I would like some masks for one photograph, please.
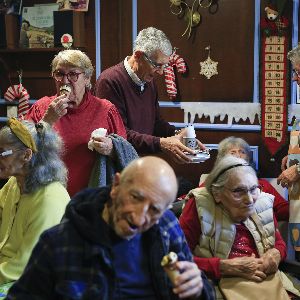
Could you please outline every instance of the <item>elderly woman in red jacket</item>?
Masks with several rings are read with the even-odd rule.
[[[115,133],[120,136],[126,138],[126,131],[119,113],[115,106],[107,100],[98,98],[92,95],[90,91],[93,68],[91,61],[87,55],[79,50],[62,50],[54,58],[52,62],[52,76],[54,80],[57,92],[56,95],[50,97],[46,96],[37,101],[31,108],[26,117],[36,122],[42,120],[52,125],[54,129],[58,132],[64,141],[65,149],[63,159],[68,169],[69,174],[68,185],[68,192],[72,196],[83,188],[87,187],[97,156],[96,152],[113,157],[114,151],[112,140],[108,137],[100,137],[94,138],[94,151],[89,150],[87,146],[91,136],[92,131],[99,128],[103,128],[107,129],[107,134]]]
[[[205,187],[193,189],[187,196],[194,205],[185,207],[180,218],[180,224],[186,236],[189,246],[193,253],[195,262],[211,279],[218,280],[224,276],[236,276],[257,282],[265,280],[268,275],[276,272],[280,261],[286,257],[286,246],[277,229],[277,225],[273,215],[273,204],[274,196],[261,191],[255,171],[245,160],[228,155],[217,162],[207,178]],[[268,243],[268,251],[262,247],[262,239],[258,229],[257,219],[262,223]],[[215,241],[217,224],[219,224],[220,232],[219,238]]]

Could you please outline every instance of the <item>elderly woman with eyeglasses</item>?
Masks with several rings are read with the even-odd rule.
[[[94,137],[94,151],[89,150],[87,146],[92,132],[96,129],[101,128],[107,129],[107,134],[114,133],[126,139],[126,131],[118,111],[114,105],[107,100],[98,98],[92,95],[90,91],[91,85],[91,79],[93,72],[93,66],[88,56],[80,50],[63,50],[56,55],[52,62],[52,75],[56,86],[57,94],[50,97],[46,96],[36,102],[31,108],[27,117],[35,122],[42,120],[52,125],[55,130],[59,133],[63,140],[65,145],[65,150],[63,155],[63,159],[68,169],[69,174],[68,185],[68,192],[72,196],[83,188],[87,187],[97,156],[96,152],[108,156],[113,157],[114,153],[114,148],[111,138],[107,137]]]
[[[224,139],[219,143],[218,148],[218,152],[216,160],[217,161],[221,159],[227,155],[232,155],[246,160],[250,164],[252,164],[252,159],[251,150],[249,144],[243,139],[235,136],[231,136]],[[277,221],[288,221],[289,217],[289,204],[266,179],[258,178],[258,182],[261,187],[262,191],[274,195],[274,201],[273,208],[275,216]],[[200,187],[204,187],[205,183],[204,179],[206,178],[208,174],[202,174],[200,180],[201,182]],[[192,206],[195,204],[192,202],[190,202],[185,205],[188,206]],[[184,195],[179,198],[184,199]]]
[[[253,281],[262,282],[268,274],[276,273],[280,261],[286,256],[286,246],[277,229],[276,221],[273,216],[273,202],[274,196],[261,191],[255,171],[245,160],[229,155],[217,161],[213,169],[206,179],[206,187],[193,189],[188,195],[189,201],[195,201],[195,206],[183,210],[180,220],[180,224],[186,236],[189,246],[193,253],[196,264],[212,279],[217,280],[225,276],[237,276]],[[266,230],[266,237],[269,248],[266,252],[262,246],[261,235],[257,229],[258,223],[257,218]]]
[[[59,223],[64,215],[65,208],[70,199],[65,187],[67,175],[67,171],[60,157],[62,146],[62,141],[55,131],[46,123],[42,122],[36,125],[27,121],[20,121],[13,118],[8,121],[8,125],[3,127],[0,131],[0,179],[8,178],[8,181],[0,191],[0,297],[3,292],[3,284],[9,284],[19,278],[40,235],[43,231]]]
[[[246,160],[250,165],[252,162],[252,156],[250,147],[248,143],[243,139],[238,137],[231,136],[224,139],[219,143],[218,148],[217,161],[223,158],[224,156],[229,154]],[[258,178],[259,184],[264,192],[274,195],[274,201],[273,208],[277,221],[289,221],[289,204],[266,179]]]

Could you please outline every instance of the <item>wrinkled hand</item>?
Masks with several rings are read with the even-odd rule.
[[[220,271],[223,276],[236,276],[244,278],[250,280],[254,281],[259,282],[263,281],[266,277],[265,271],[262,271],[263,267],[263,258],[255,258],[254,254],[250,257],[240,257],[229,259],[220,260]]]
[[[287,169],[288,155],[287,155],[284,157],[283,158],[281,162],[281,170],[283,171]]]
[[[160,138],[160,142],[161,150],[165,153],[169,155],[176,162],[180,164],[187,163],[191,163],[192,159],[187,156],[184,152],[191,153],[189,154],[194,154],[195,152],[189,148],[185,146],[182,142],[182,138],[179,134],[174,136],[165,138]],[[202,143],[198,141],[200,145],[198,146],[202,149],[206,149],[205,148]]]
[[[67,111],[69,99],[65,94],[63,94],[54,99],[50,104],[43,118],[43,120],[52,126],[53,124],[63,116],[67,114]]]
[[[273,248],[265,252],[262,256],[263,262],[261,271],[262,271],[267,274],[271,274],[275,273],[278,269],[278,268],[281,258],[280,252],[277,249]]]
[[[198,297],[201,295],[203,287],[202,277],[201,276],[201,272],[195,263],[187,261],[179,261],[176,263],[176,267],[181,271],[180,275],[176,277],[174,284],[173,292],[178,295],[181,299],[193,297]]]
[[[298,166],[294,165],[288,168],[279,175],[277,179],[277,184],[281,184],[282,187],[287,187],[297,181],[300,177],[299,173],[298,175],[297,167]]]
[[[93,138],[94,143],[94,149],[99,153],[103,155],[110,156],[112,156],[113,152],[113,144],[111,138],[107,137],[96,137],[98,138]]]

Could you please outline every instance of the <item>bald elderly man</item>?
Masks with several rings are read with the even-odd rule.
[[[43,233],[20,280],[16,282],[10,290],[7,299],[41,299],[45,300],[62,299],[100,299],[104,300],[121,299],[214,299],[214,293],[206,278],[192,261],[192,256],[180,227],[175,217],[168,209],[174,200],[177,192],[177,181],[173,170],[165,161],[159,158],[149,156],[132,161],[122,172],[116,174],[112,187],[85,190],[75,196],[67,207],[64,221],[59,225]],[[173,287],[160,264],[162,257],[171,251],[175,252],[179,258],[176,267],[181,271]]]

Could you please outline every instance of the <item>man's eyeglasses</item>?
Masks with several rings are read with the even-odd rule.
[[[234,198],[239,199],[246,195],[246,194],[250,193],[252,197],[253,196],[258,196],[261,192],[262,187],[259,185],[255,185],[249,188],[250,189],[242,187],[238,187],[234,189],[227,188],[225,185],[224,188],[230,191]]]
[[[82,74],[85,72],[76,72],[72,71],[66,74],[58,70],[53,72],[53,77],[56,81],[61,82],[65,76],[66,76],[69,81],[72,82],[76,82],[78,79],[80,74]]]
[[[294,69],[293,70],[293,77],[296,76],[298,77],[296,78],[300,78],[300,72]]]
[[[152,60],[144,53],[144,57],[146,60],[153,68],[158,69],[164,69],[170,65],[168,64],[164,64],[158,63]]]

